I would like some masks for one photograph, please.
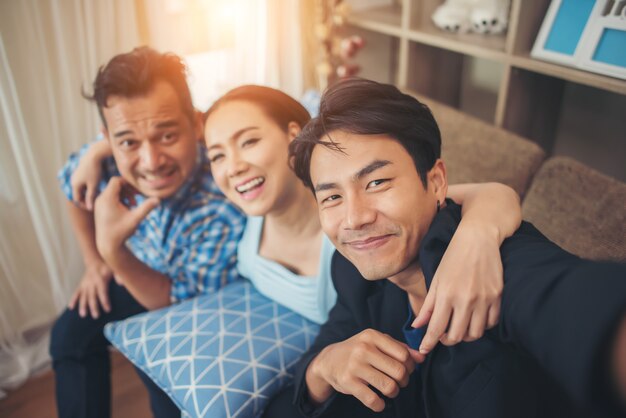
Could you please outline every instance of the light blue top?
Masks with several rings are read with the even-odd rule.
[[[326,322],[330,309],[334,306],[336,299],[336,293],[331,278],[331,259],[335,249],[329,239],[324,234],[323,238],[318,272],[317,276],[302,276],[295,274],[277,262],[265,258],[259,255],[259,250],[264,218],[250,216],[247,221],[243,236],[238,246],[238,262],[237,267],[241,275],[249,279],[259,292],[305,317],[319,324]]]

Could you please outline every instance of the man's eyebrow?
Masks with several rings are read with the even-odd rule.
[[[316,185],[314,190],[316,193],[322,191],[337,188],[337,184],[335,183],[320,183]]]
[[[358,171],[353,177],[354,180],[359,180],[377,170],[388,165],[392,164],[392,162],[388,160],[375,160],[369,164]]]
[[[235,132],[229,139],[230,140],[235,140],[245,133],[245,132],[256,129],[260,128],[256,126],[248,126],[250,127],[245,127]],[[221,144],[216,144],[209,146],[207,149],[207,151],[221,146]]]
[[[120,131],[113,134],[114,138],[118,138],[134,133],[130,130],[123,130],[125,131]]]
[[[360,170],[352,176],[353,180],[357,181],[377,170],[390,164],[392,164],[392,162],[388,160],[375,160]],[[314,191],[317,192],[337,188],[337,183],[320,183],[315,186]]]
[[[159,129],[173,127],[179,126],[179,121],[172,119],[171,120],[167,120],[157,123],[155,127]]]

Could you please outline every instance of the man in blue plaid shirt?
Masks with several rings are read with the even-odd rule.
[[[96,102],[104,127],[104,135],[114,158],[104,159],[102,188],[92,211],[72,203],[81,198],[71,189],[70,178],[86,148],[72,156],[58,176],[68,200],[68,211],[85,263],[86,271],[66,310],[56,322],[52,333],[50,350],[56,377],[57,404],[60,417],[110,417],[110,363],[107,342],[102,333],[105,323],[164,306],[176,301],[212,291],[236,279],[236,246],[243,229],[244,218],[238,210],[225,199],[214,183],[203,148],[198,140],[202,134],[202,123],[192,104],[183,62],[174,54],[165,54],[143,47],[115,57],[98,72],[90,99]],[[139,372],[149,390],[153,414],[158,417],[180,416],[180,412],[169,398],[149,378]]]

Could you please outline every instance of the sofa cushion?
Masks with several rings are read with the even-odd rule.
[[[442,157],[446,165],[449,184],[494,181],[509,185],[519,194],[523,197],[529,186],[535,173],[545,158],[545,153],[539,145],[515,134],[482,121],[445,105],[421,96],[417,95],[418,99],[428,105],[439,125],[442,136]]]
[[[584,258],[600,260],[626,261],[626,184],[598,172],[570,158],[564,157],[554,157],[545,162],[537,174],[522,204],[523,217],[532,223],[550,239],[567,250]]]
[[[183,411],[183,416],[204,417],[248,417],[259,416],[270,397],[290,382],[294,365],[313,341],[319,330],[319,326],[260,294],[246,279],[227,286],[212,294],[200,296],[166,308],[142,314],[120,321],[107,324],[105,334],[111,343],[158,384]]]

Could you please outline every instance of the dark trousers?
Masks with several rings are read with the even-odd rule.
[[[52,358],[56,384],[56,398],[59,418],[109,418],[111,409],[110,366],[109,343],[103,335],[103,327],[109,322],[123,319],[145,311],[145,308],[134,299],[125,288],[119,285],[112,280],[109,289],[111,312],[101,311],[98,320],[88,316],[82,319],[78,313],[78,309],[66,310],[55,323],[51,334],[50,353]],[[152,412],[156,418],[181,417],[180,411],[166,393],[161,390],[146,374],[136,369],[148,390]]]
[[[389,415],[391,411],[386,410],[382,413],[376,413],[366,407],[356,398],[347,395],[337,394],[331,405],[327,408],[323,414],[319,415],[320,418],[337,418],[341,417],[364,418],[383,418]],[[271,398],[261,418],[291,418],[304,417],[293,403],[295,391],[293,385],[289,385],[281,392]]]

